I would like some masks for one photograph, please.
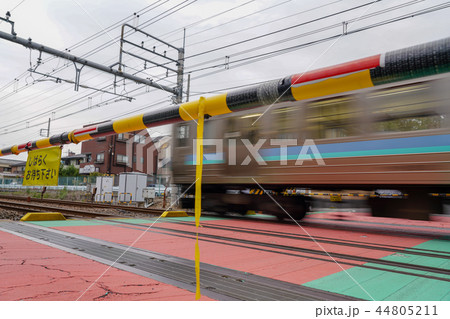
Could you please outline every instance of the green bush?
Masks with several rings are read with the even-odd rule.
[[[59,192],[58,197],[58,198],[62,200],[66,199],[67,195],[68,195],[68,191],[67,188],[65,188]]]

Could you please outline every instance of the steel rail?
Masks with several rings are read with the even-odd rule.
[[[0,200],[0,208],[5,209],[14,210],[22,212],[36,212],[49,211],[49,210],[62,213],[65,215],[87,217],[117,217],[117,215],[106,214],[93,212],[83,211],[78,210],[52,206],[45,206],[33,204],[17,203],[13,203]]]
[[[21,201],[43,203],[47,203],[61,205],[79,206],[91,208],[108,209],[116,209],[125,210],[138,213],[147,214],[161,214],[166,211],[165,209],[149,208],[144,208],[128,206],[98,203],[83,202],[77,201],[62,200],[54,199],[41,199],[37,198],[21,197],[9,195],[0,195],[0,199],[8,199],[17,201]]]

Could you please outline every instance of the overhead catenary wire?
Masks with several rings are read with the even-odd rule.
[[[165,11],[166,12],[170,11],[172,9],[177,7],[178,5],[174,7]],[[198,0],[195,0],[195,1],[190,1],[192,2],[188,4],[190,4],[196,1]],[[188,1],[189,0],[187,0],[182,3],[184,3]],[[87,55],[83,55],[83,57],[85,56]],[[184,5],[184,7],[185,7],[185,6]],[[183,7],[182,6],[182,8],[183,8]],[[180,8],[179,7],[179,9],[180,9]],[[158,16],[159,16],[159,15],[158,14]],[[42,78],[41,77],[41,79],[42,79]],[[10,93],[10,95],[11,95],[11,94]]]
[[[190,73],[198,72],[210,69],[219,68],[223,68],[226,64],[230,65],[258,58],[266,57],[268,58],[274,55],[291,52],[303,48],[316,44],[317,44],[334,39],[343,33],[340,33],[333,36],[312,41],[298,45],[292,46],[286,48],[278,49],[263,53],[231,61],[221,63],[197,69],[190,69],[195,66],[192,66],[185,69]],[[377,27],[407,19],[445,9],[450,7],[450,3],[448,1],[447,3],[435,6],[410,13],[398,17],[385,20],[381,22],[350,31],[347,35],[349,35]],[[286,41],[290,41],[306,35],[310,35],[334,28],[342,26],[342,23],[337,23],[332,25],[318,29],[310,31],[304,34],[299,35],[283,40],[278,40],[271,43],[251,48],[231,54],[230,57],[249,53],[259,49],[266,48],[274,44],[280,44]],[[223,57],[221,57],[195,65],[197,66],[217,61],[224,61]],[[212,75],[214,72],[210,73],[201,77]],[[239,66],[250,64],[248,63],[240,64]],[[190,80],[198,79],[198,76]],[[257,61],[264,60],[261,59]]]
[[[219,15],[217,14],[215,15],[213,16],[215,16]],[[80,43],[81,44],[83,41],[80,42]],[[55,110],[51,110],[49,111],[53,111]],[[168,9],[166,12],[169,11]],[[251,2],[250,0],[249,2]],[[158,2],[159,2],[159,1],[158,0]],[[186,2],[186,1],[185,0],[185,2]],[[184,2],[183,1],[183,3],[184,3]],[[192,3],[192,2],[191,1],[191,3]],[[248,2],[247,1],[247,3],[248,3]],[[204,20],[204,19],[203,18],[203,20]],[[117,24],[117,23],[116,22],[116,24]],[[4,127],[3,126],[3,128],[4,128]]]
[[[75,49],[90,42],[103,35],[104,31],[101,30],[69,47],[66,50],[70,51]],[[142,15],[171,0],[158,0],[153,3],[136,12],[140,15]],[[128,21],[134,17],[134,14],[120,20],[116,22],[105,28],[106,32],[122,24],[123,22]],[[0,88],[0,92],[1,92],[11,85],[13,84],[14,80],[18,79],[29,73],[25,70],[21,75],[17,76],[11,83]],[[58,58],[54,57],[49,57],[42,62],[43,64]],[[153,8],[150,8],[154,5],[162,1],[165,1]]]
[[[367,3],[353,7],[330,14],[313,19],[300,23],[284,28],[269,32],[253,37],[222,46],[206,51],[201,52],[196,54],[185,57],[185,60],[202,55],[213,52],[225,49],[234,46],[243,44],[283,32],[287,31],[310,24],[339,15],[345,13],[365,7],[374,3],[382,1],[383,0],[378,0]],[[387,9],[379,10],[376,14],[372,13],[362,16],[360,20],[364,19],[368,17],[372,17],[377,14],[383,14],[397,9],[402,8],[406,5],[412,5],[425,0],[414,0],[404,4],[398,5]],[[280,44],[282,40],[278,40],[272,43],[276,44]],[[342,23],[333,24],[334,27],[343,25]],[[256,48],[252,48],[242,52],[250,52]],[[287,41],[297,38],[295,36],[288,39]],[[268,46],[273,44],[266,44],[263,46]],[[198,66],[199,65],[195,65],[191,68]],[[239,53],[235,53],[231,55],[235,55]],[[323,28],[318,29],[322,30]]]
[[[243,63],[237,66],[242,66],[251,63],[264,60],[264,57],[269,58],[278,54],[286,53],[334,39],[342,34],[340,33],[337,35],[326,38],[322,38],[317,40],[291,47],[279,49],[240,59],[208,66],[198,69],[192,69],[195,67],[218,61],[224,61],[223,57],[217,58],[197,64],[192,66],[186,67],[186,71],[190,73],[198,72],[210,69],[224,68],[224,66],[252,60],[252,62]],[[329,26],[317,29],[298,35],[286,39],[278,40],[259,46],[246,49],[229,55],[231,57],[253,52],[260,49],[279,44],[306,36],[332,29],[338,27],[342,27],[342,23],[336,23]],[[396,22],[402,20],[406,17],[409,18],[447,8],[448,4],[447,3],[424,9],[396,18],[386,20],[384,24]],[[357,20],[362,20],[399,9],[409,5],[415,4],[424,0],[414,0],[403,4],[398,5],[372,13],[365,15]],[[193,81],[199,78],[216,74],[216,71],[200,76],[197,76],[191,79]],[[363,29],[357,29],[351,33],[355,33],[363,31]],[[352,22],[354,20],[349,18],[348,22]],[[381,26],[377,24],[371,27]],[[260,58],[257,61],[256,58]],[[221,72],[226,70],[220,70]]]
[[[195,3],[193,2],[198,1],[196,0],[194,1],[192,1],[186,5],[182,7],[177,9],[176,11],[177,11],[185,7],[190,4]],[[176,7],[180,5],[177,5],[170,9],[165,11],[164,13],[168,12],[172,9],[176,8]],[[184,3],[188,1],[183,1],[185,2],[181,2]],[[158,15],[159,16],[162,14]]]
[[[219,15],[227,12],[238,7],[242,7],[242,6],[247,4],[253,1],[249,1],[241,5],[236,6],[231,9],[225,11],[218,14],[213,15],[213,17],[215,17]],[[190,25],[194,25],[197,23],[210,19],[211,17],[200,20],[199,22],[193,23]],[[72,48],[73,48],[80,44],[84,44],[82,43],[86,41],[84,40],[82,41],[81,41],[77,44],[71,47]],[[94,35],[89,38],[91,38],[95,36],[95,33]],[[20,91],[20,89],[18,90],[16,90],[16,92]],[[27,74],[27,72],[24,72],[24,74]],[[98,32],[97,35],[100,33],[102,32]],[[170,9],[166,11],[167,13]],[[156,3],[159,2],[158,0]],[[26,88],[26,87],[27,86],[23,87]],[[117,22],[116,25],[118,24]],[[110,28],[109,26],[108,29]],[[87,55],[82,55],[85,56]]]
[[[156,17],[160,17],[161,15],[166,13],[168,12],[170,13],[165,16],[163,16],[163,18],[168,16],[168,15],[178,11],[193,3],[197,1],[198,0],[192,0],[191,2],[176,10],[175,9],[179,6],[180,6],[180,4],[176,5],[172,8],[168,9],[162,13],[157,15]],[[105,44],[106,45],[111,41],[107,41],[109,42],[104,43],[102,48],[102,45],[98,47],[97,46],[97,51],[92,52],[92,50],[85,54],[81,56],[83,58],[88,57],[100,51],[100,50],[105,48]],[[145,22],[144,24],[147,24],[152,21],[155,17],[153,17]],[[187,2],[191,0],[186,0],[181,3],[182,4]],[[14,94],[14,93],[15,92],[11,93],[6,97],[8,97]],[[21,89],[26,89],[28,85],[26,85]],[[60,70],[63,69],[66,67],[61,67]],[[23,74],[28,74],[28,72],[24,72]],[[170,12],[171,10],[175,10],[175,11],[174,12]],[[57,70],[53,72],[55,72],[60,71],[58,70]],[[157,21],[161,20],[161,18],[158,20]],[[113,43],[109,44],[112,45]],[[1,101],[3,97],[0,100]],[[132,31],[127,31],[130,32]]]
[[[87,98],[89,98],[92,94],[93,93],[88,93],[84,95],[61,105],[61,104],[54,108],[41,112],[37,114],[38,113],[29,114],[31,115],[27,118],[22,118],[21,120],[14,123],[5,125],[1,127],[0,128],[1,129],[6,129],[10,127],[19,125],[23,125],[23,121],[31,120],[36,118],[37,117],[43,116],[49,113],[50,112],[54,112],[60,109],[68,106],[73,104],[74,103],[78,102],[83,101]],[[107,104],[115,99],[116,98],[110,98],[112,99],[99,103],[100,104]],[[111,87],[111,84],[109,84],[105,86],[98,90],[105,90],[109,87]],[[4,134],[8,134],[19,131],[20,129],[19,130],[9,131],[8,133],[4,132],[0,135]],[[111,81],[107,80],[102,83],[108,83]],[[43,123],[39,123],[34,126],[40,125]],[[143,89],[143,87],[139,87],[138,89]],[[102,93],[98,93],[99,96]],[[129,96],[132,97],[137,97],[135,96]],[[69,98],[69,100],[71,99],[73,98]],[[165,79],[160,79],[163,80]]]
[[[276,34],[282,32],[288,31],[294,28],[301,27],[310,24],[358,9],[381,1],[383,0],[377,0],[370,2],[343,10],[298,24],[259,35],[223,46],[205,51],[185,57],[185,61],[194,57],[228,48],[234,46],[242,44]],[[413,0],[406,3],[393,6],[389,8],[365,15],[362,19],[370,18],[382,14],[394,11],[398,9],[425,1],[426,0]],[[284,42],[293,40],[304,35],[298,35],[290,38],[269,43],[255,48],[251,48],[235,53],[226,55],[229,56],[234,56],[239,55],[272,45],[280,44]],[[190,70],[196,67],[209,63],[224,60],[223,56],[208,61],[204,61],[200,63],[186,67],[186,71]],[[261,24],[224,35],[225,36],[234,34],[253,28],[262,26],[268,23],[281,20],[277,19]],[[289,17],[324,7],[326,5],[321,5],[289,16]],[[312,31],[305,35],[308,35],[324,31],[325,29],[321,28],[316,32]],[[343,23],[338,23],[327,28],[341,27]],[[352,23],[351,19],[345,22]],[[206,42],[204,41],[195,43],[197,44]],[[217,67],[215,65],[211,68]],[[191,44],[192,47],[195,44]],[[335,1],[334,3],[340,1]]]

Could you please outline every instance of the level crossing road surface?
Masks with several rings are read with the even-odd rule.
[[[200,277],[202,300],[409,300],[450,300],[450,215],[433,216],[430,222],[388,218],[375,218],[364,212],[352,211],[335,211],[331,210],[311,213],[299,223],[290,221],[280,222],[271,216],[257,214],[240,218],[202,217],[198,235],[200,251]],[[172,218],[120,218],[72,219],[57,221],[14,222],[6,220],[0,221],[0,300],[160,300],[195,300],[195,281],[194,250],[197,231],[193,217]]]

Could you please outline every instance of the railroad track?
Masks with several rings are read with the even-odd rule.
[[[105,204],[93,203],[74,201],[51,199],[41,199],[18,196],[4,195],[0,195],[0,199],[7,200],[11,200],[23,202],[35,203],[61,205],[65,205],[75,207],[83,207],[95,209],[115,209],[121,211],[131,212],[145,214],[160,215],[167,210],[162,209],[133,207],[121,205]],[[48,210],[49,208],[57,210],[63,210],[59,207],[41,206]],[[1,202],[5,203],[14,204],[4,201]]]
[[[0,200],[0,208],[10,210],[16,211],[24,213],[32,212],[47,211],[56,211],[61,213],[66,216],[77,217],[86,217],[90,218],[103,217],[110,217],[114,216],[114,215],[95,212],[85,211],[74,209],[50,206],[44,206],[35,204],[17,203],[13,203],[5,201]]]
[[[309,236],[244,227],[222,226],[203,222],[201,227],[223,231],[238,232],[248,234],[268,236],[274,240],[265,241],[253,240],[245,238],[237,238],[233,235],[227,236],[202,233],[198,234],[194,228],[196,223],[190,222],[176,222],[183,225],[191,226],[193,230],[172,228],[169,224],[153,225],[150,230],[147,225],[132,224],[125,221],[114,221],[118,227],[130,228],[147,232],[156,232],[162,234],[191,239],[197,238],[201,241],[218,243],[218,244],[244,248],[286,256],[312,259],[320,261],[333,262],[337,261],[341,264],[353,267],[358,267],[430,279],[449,282],[450,269],[444,265],[440,267],[418,264],[387,260],[343,253],[330,249],[326,252],[317,247],[307,248],[300,245],[282,245],[274,243],[277,238],[288,238],[292,240],[316,242],[323,244],[332,244],[338,246],[346,246],[403,255],[414,256],[418,257],[422,256],[439,261],[444,260],[450,260],[450,253],[442,251],[405,247],[388,244],[369,244],[362,242],[345,240],[328,237],[318,237],[313,240]]]

